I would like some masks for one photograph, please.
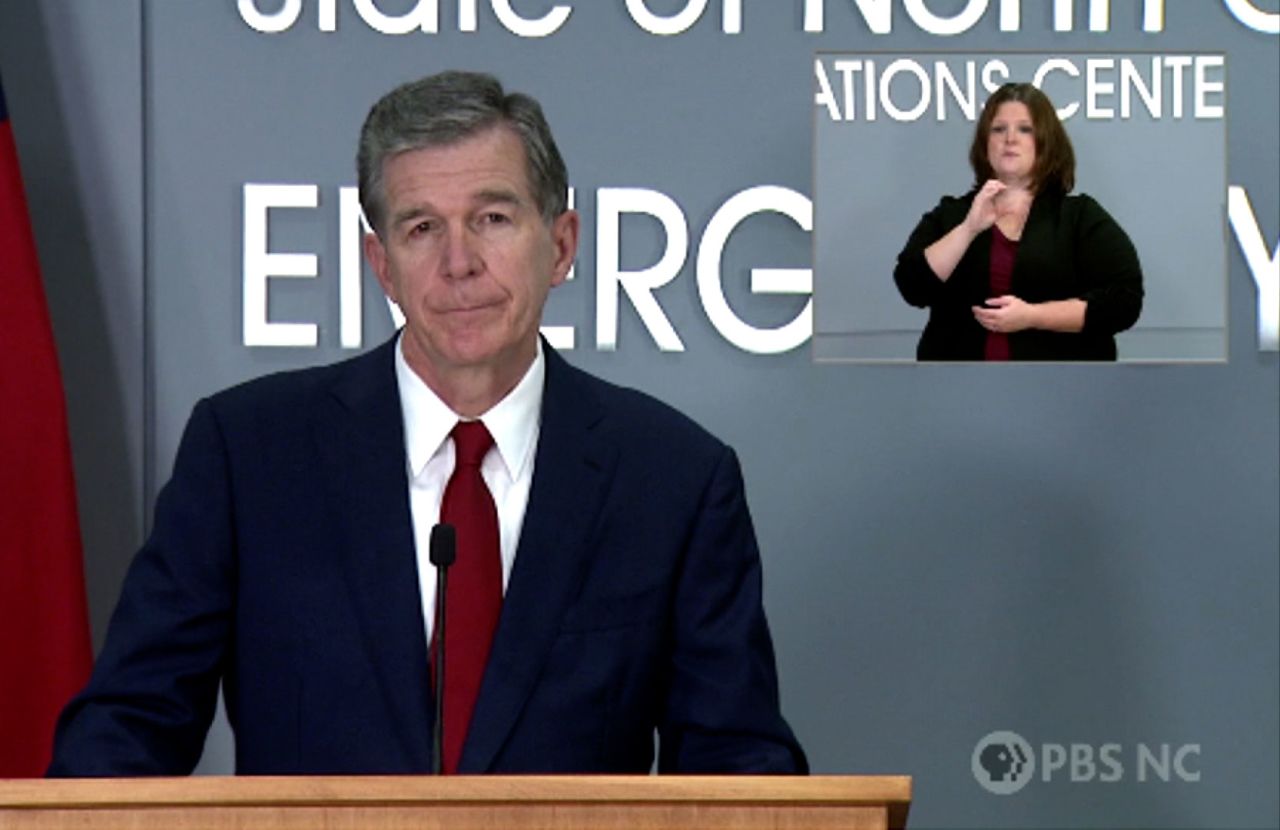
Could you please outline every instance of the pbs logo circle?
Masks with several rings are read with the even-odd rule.
[[[1014,731],[1000,730],[988,734],[978,741],[971,758],[972,771],[978,783],[990,792],[1000,795],[1009,795],[1022,789],[1033,778],[1035,767],[1035,755],[1030,744]]]

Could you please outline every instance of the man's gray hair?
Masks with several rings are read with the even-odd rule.
[[[406,151],[452,144],[496,126],[507,126],[519,137],[525,151],[528,181],[540,213],[548,222],[567,210],[568,190],[567,171],[538,101],[524,94],[506,93],[498,80],[489,74],[455,71],[447,71],[404,84],[385,95],[371,109],[361,130],[357,159],[360,202],[368,221],[380,235],[384,231],[387,210],[382,167],[388,158]]]

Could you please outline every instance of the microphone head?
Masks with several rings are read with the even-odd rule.
[[[439,523],[432,528],[429,546],[429,560],[431,564],[439,568],[447,568],[455,562],[456,556],[456,531],[454,525],[443,523]]]

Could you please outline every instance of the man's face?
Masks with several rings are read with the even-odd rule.
[[[514,385],[534,358],[542,310],[550,288],[563,282],[575,256],[579,226],[578,214],[568,210],[548,224],[539,212],[527,174],[525,153],[519,138],[507,127],[497,126],[450,145],[408,151],[385,160],[383,167],[386,213],[382,235],[367,234],[364,250],[385,293],[399,306],[407,321],[402,345],[407,363],[437,391],[461,370],[483,369]]]

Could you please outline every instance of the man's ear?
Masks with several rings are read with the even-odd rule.
[[[363,236],[363,247],[365,256],[373,270],[375,276],[387,297],[398,303],[395,293],[394,285],[389,277],[388,260],[387,253],[381,240],[375,232],[369,232]]]
[[[552,220],[551,235],[555,253],[553,263],[551,285],[555,286],[564,282],[577,254],[581,220],[577,210],[568,209]]]

